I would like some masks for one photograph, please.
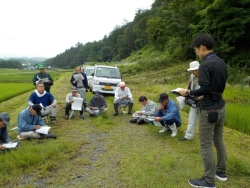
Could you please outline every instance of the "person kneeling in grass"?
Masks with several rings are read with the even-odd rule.
[[[10,117],[8,113],[7,112],[4,112],[0,113],[0,150],[4,150],[5,148],[2,144],[11,142],[11,141],[8,135],[7,126],[10,125]]]
[[[153,122],[153,124],[157,126],[159,124],[164,128],[158,132],[162,133],[168,131],[170,128],[172,132],[171,137],[175,137],[177,134],[177,127],[181,126],[182,123],[179,111],[174,101],[170,99],[166,93],[161,93],[158,101],[160,104],[160,105],[157,109],[155,114],[155,118]]]
[[[43,122],[41,116],[41,112],[42,108],[39,104],[35,104],[23,110],[19,113],[18,118],[18,122],[17,120],[18,126],[18,138],[21,139],[37,139],[52,138],[56,139],[56,135],[52,134],[41,134],[36,132],[36,130],[40,129],[41,127],[46,126]]]
[[[147,119],[151,116],[154,116],[155,112],[157,108],[157,106],[155,102],[148,100],[147,100],[146,96],[141,96],[139,97],[139,101],[142,105],[142,107],[141,111],[136,111],[133,115],[134,119],[131,119],[130,122],[132,123],[136,123],[140,125],[150,121],[150,120]]]
[[[106,112],[107,110],[107,106],[105,98],[102,96],[101,96],[99,91],[94,91],[95,95],[91,98],[88,104],[88,107],[86,109],[87,112],[89,112],[91,116],[98,115],[102,113],[102,112]]]

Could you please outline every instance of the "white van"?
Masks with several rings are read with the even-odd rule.
[[[114,94],[116,89],[121,81],[121,77],[119,69],[116,67],[111,66],[95,65],[93,76],[92,84],[91,82],[90,85],[90,90],[93,92],[98,91],[101,93]]]
[[[86,66],[82,68],[82,71],[86,74],[88,82],[88,83],[89,89],[92,82],[93,82],[93,78],[92,74],[94,73],[94,68],[96,67],[92,66]]]

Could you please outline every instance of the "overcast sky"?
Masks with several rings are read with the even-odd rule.
[[[9,57],[53,57],[61,53],[80,42],[83,44],[103,39],[104,35],[108,35],[117,25],[124,25],[124,20],[133,21],[135,14],[138,9],[150,9],[154,0],[0,0],[0,58]]]

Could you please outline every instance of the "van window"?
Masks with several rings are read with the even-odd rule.
[[[98,67],[96,71],[96,76],[99,77],[114,78],[120,79],[120,74],[118,70],[119,69],[114,68],[104,67]]]
[[[89,69],[91,68],[86,68],[85,71],[86,76],[91,76],[92,73],[94,73],[94,68]]]

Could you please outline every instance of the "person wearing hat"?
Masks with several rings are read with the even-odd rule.
[[[127,87],[126,86],[125,82],[120,82],[119,87],[116,89],[114,99],[114,107],[115,113],[112,115],[117,116],[118,114],[118,106],[121,105],[127,105],[129,106],[128,113],[128,114],[132,114],[133,103],[134,103],[130,89]]]
[[[42,108],[42,112],[41,110],[42,116],[44,116],[50,114],[50,123],[52,124],[56,123],[56,119],[58,108],[57,101],[54,97],[50,92],[46,92],[44,88],[44,82],[40,80],[37,83],[35,92],[32,93],[29,98],[28,104],[29,106],[33,106],[35,104],[40,104]]]
[[[75,73],[72,74],[70,81],[72,85],[76,87],[78,92],[81,96],[82,99],[83,97],[83,106],[84,110],[86,109],[87,105],[86,93],[88,88],[88,82],[86,74],[81,71],[81,67],[80,66],[76,66],[78,67],[75,67]]]
[[[148,100],[146,96],[140,96],[139,99],[139,101],[142,105],[142,109],[140,111],[136,111],[133,115],[134,118],[129,121],[132,123],[137,123],[139,125],[143,124],[147,122],[149,122],[149,120],[147,119],[149,116],[153,116],[154,117],[155,112],[157,108],[157,106],[155,102]]]
[[[74,102],[73,97],[80,98],[81,98],[81,96],[77,91],[77,89],[74,85],[71,89],[71,93],[68,93],[66,96],[66,100],[65,115],[65,119],[69,119],[69,112],[71,109],[72,103]],[[83,112],[83,110],[81,110],[80,112],[80,116],[83,120],[84,119]]]
[[[11,141],[8,135],[7,126],[10,125],[10,117],[8,113],[7,112],[4,112],[0,113],[0,150],[4,150],[5,148],[2,144],[11,142]]]
[[[100,113],[105,112],[107,111],[107,104],[105,98],[102,96],[101,96],[99,91],[95,91],[94,94],[94,95],[90,100],[88,104],[88,108],[87,106],[86,111],[90,113],[90,116],[102,114]]]
[[[35,87],[37,83],[37,81],[42,80],[44,82],[45,90],[46,92],[50,92],[50,89],[53,84],[53,80],[51,76],[49,76],[51,75],[45,72],[45,68],[43,64],[38,64],[38,66],[39,72],[35,74],[32,80],[32,81]]]
[[[195,107],[193,107],[191,106],[189,113],[188,124],[187,129],[183,138],[179,138],[178,140],[180,141],[184,141],[193,139],[194,137],[194,133],[195,129],[199,116],[199,106]],[[190,63],[190,65],[189,69],[186,70],[191,72],[191,73],[188,86],[187,89],[192,90],[199,89],[200,87],[198,83],[199,66],[200,66],[199,62],[198,61],[194,61]],[[196,97],[197,99],[201,97]]]
[[[23,110],[19,113],[17,121],[18,129],[18,138],[21,139],[37,139],[52,138],[56,139],[56,135],[52,134],[43,134],[37,133],[34,131],[44,126],[45,126],[41,117],[42,113],[41,112],[42,108],[39,104],[35,104]]]
[[[157,125],[159,122],[163,128],[163,129],[158,132],[162,133],[168,131],[170,128],[172,132],[171,137],[175,137],[177,134],[177,127],[180,127],[182,123],[179,111],[174,101],[170,99],[166,93],[161,93],[158,101],[160,104],[155,113],[155,118],[153,122],[154,125]]]

